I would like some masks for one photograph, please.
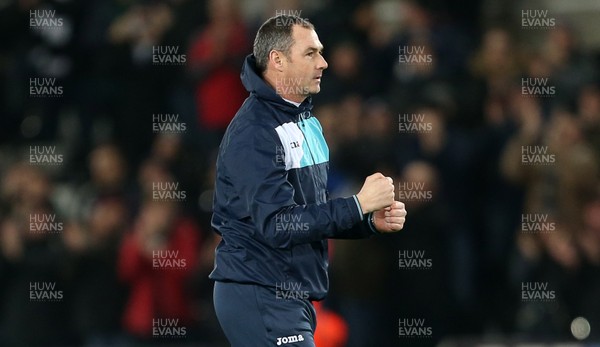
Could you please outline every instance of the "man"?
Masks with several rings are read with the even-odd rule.
[[[214,303],[218,320],[233,347],[298,346],[314,346],[315,314],[311,301],[322,300],[328,291],[328,256],[327,239],[332,238],[366,238],[373,234],[395,232],[402,229],[406,214],[404,204],[394,200],[394,186],[391,178],[375,173],[367,178],[359,193],[348,198],[328,199],[327,182],[329,153],[318,120],[312,115],[311,94],[319,93],[322,74],[328,66],[322,55],[322,46],[312,24],[298,17],[284,15],[268,19],[260,28],[255,38],[253,54],[246,58],[241,77],[244,85],[250,93],[226,131],[219,150],[212,227],[223,237],[216,250],[215,267],[210,276],[215,282]]]

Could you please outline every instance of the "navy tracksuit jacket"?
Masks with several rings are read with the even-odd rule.
[[[320,124],[311,112],[312,106],[310,96],[298,107],[282,99],[257,73],[254,56],[246,57],[241,76],[243,84],[250,94],[230,124],[220,145],[216,169],[216,182],[213,211],[212,228],[223,237],[216,250],[215,266],[209,278],[217,281],[259,285],[273,288],[282,283],[301,284],[300,291],[308,293],[308,300],[322,300],[328,291],[328,255],[327,238],[365,238],[374,233],[369,218],[363,218],[356,196],[329,200],[327,188],[329,153]]]

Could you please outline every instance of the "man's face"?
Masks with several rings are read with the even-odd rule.
[[[288,97],[293,95],[297,99],[302,100],[310,94],[315,94],[319,92],[322,72],[329,66],[322,55],[323,46],[314,30],[295,25],[293,28],[292,35],[294,42],[290,50],[288,59],[284,59],[281,76],[281,80],[277,83],[282,91],[287,91]]]

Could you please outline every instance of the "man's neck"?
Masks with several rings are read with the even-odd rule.
[[[282,96],[282,99],[287,102],[296,106],[297,107],[299,107],[301,103],[302,102],[296,102],[288,99]]]
[[[272,74],[267,71],[263,76],[263,78],[267,84],[273,88],[279,96],[287,102],[291,103],[298,106],[308,97],[306,95],[296,94],[290,94],[285,92],[294,88],[288,85],[284,82],[285,78],[278,78]]]

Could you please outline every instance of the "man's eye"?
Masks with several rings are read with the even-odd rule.
[[[307,55],[312,57],[314,54],[314,52],[309,52]]]

